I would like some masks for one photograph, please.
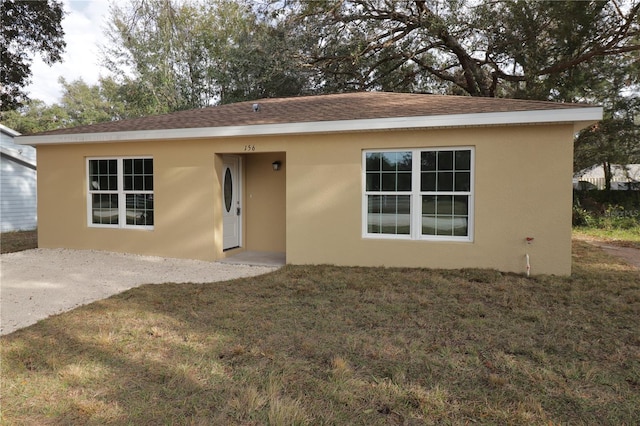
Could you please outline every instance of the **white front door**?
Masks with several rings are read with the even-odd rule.
[[[240,190],[241,186],[240,177],[240,157],[236,156],[223,156],[223,189],[222,193],[223,201],[223,250],[239,247],[241,242],[241,234],[242,212]]]

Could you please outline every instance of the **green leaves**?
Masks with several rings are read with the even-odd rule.
[[[218,0],[214,2],[163,0],[131,0],[126,6],[113,6],[107,37],[109,42],[104,51],[105,66],[115,75],[115,80],[132,88],[131,93],[141,97],[128,99],[129,103],[140,104],[146,103],[147,113],[159,113],[262,97],[299,94],[304,84],[302,69],[291,54],[291,41],[286,30],[276,22],[261,19],[248,4],[229,0]]]
[[[110,121],[127,117],[127,110],[133,110],[118,99],[118,94],[123,88],[114,84],[112,80],[102,79],[98,85],[89,85],[82,80],[67,82],[63,77],[58,80],[63,88],[63,94],[60,102],[49,106],[39,100],[31,100],[19,109],[8,111],[3,114],[3,124],[23,134],[28,134],[62,128],[93,124],[106,121]]]
[[[495,96],[567,100],[564,96],[572,93],[564,87],[572,85],[572,73],[585,73],[598,58],[611,57],[621,58],[622,62],[635,57],[640,49],[638,16],[640,4],[637,0],[601,2],[538,1],[478,2],[459,0],[393,2],[376,0],[352,0],[337,2],[309,2],[298,0],[290,3],[290,20],[317,34],[315,44],[307,46],[308,60],[323,76],[323,82],[330,91],[367,90],[427,91],[468,94],[474,96]]]
[[[0,111],[7,111],[20,106],[27,100],[27,95],[23,89],[28,83],[31,73],[31,63],[35,54],[39,54],[46,63],[51,64],[60,60],[66,44],[63,38],[64,34],[61,24],[63,13],[62,2],[55,0],[35,1],[3,0],[0,4],[0,18],[2,22],[2,35],[0,45]]]
[[[574,144],[574,172],[596,165],[602,165],[605,172],[606,189],[610,189],[611,173],[611,166],[615,164],[626,165],[640,162],[640,127],[631,120],[623,118],[607,118],[580,133]]]

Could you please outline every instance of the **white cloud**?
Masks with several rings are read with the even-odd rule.
[[[61,62],[50,67],[42,61],[40,57],[36,57],[32,65],[32,83],[26,89],[31,99],[40,99],[49,104],[57,102],[61,98],[62,89],[58,81],[59,77],[64,77],[68,82],[81,78],[89,84],[96,84],[100,75],[107,74],[106,70],[100,67],[99,47],[103,37],[103,30],[107,23],[109,4],[108,0],[64,0],[64,9],[67,13],[61,22],[65,32],[66,49]]]

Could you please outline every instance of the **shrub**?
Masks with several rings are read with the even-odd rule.
[[[572,220],[573,226],[587,227],[610,230],[617,229],[625,230],[640,227],[640,192],[636,191],[575,191],[572,216]]]
[[[594,219],[590,212],[578,205],[574,204],[572,214],[572,226],[583,226],[590,227],[594,225]]]

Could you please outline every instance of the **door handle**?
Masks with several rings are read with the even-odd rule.
[[[240,216],[241,212],[241,208],[239,207],[237,207],[237,211],[236,215],[239,216]]]

